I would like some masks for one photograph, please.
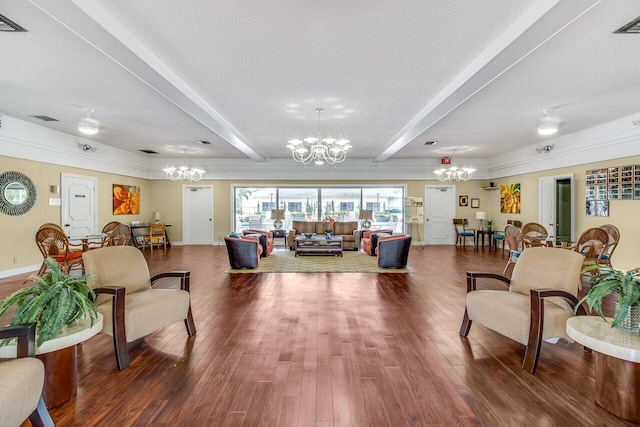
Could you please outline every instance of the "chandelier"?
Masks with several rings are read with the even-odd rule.
[[[183,150],[184,161],[183,166],[178,167],[170,166],[163,169],[165,173],[167,178],[173,181],[200,181],[205,171],[202,169],[187,166],[186,155],[186,150]]]
[[[452,165],[447,168],[444,167],[434,170],[433,174],[434,173],[439,181],[466,181],[472,178],[473,173],[477,170],[475,168],[466,166],[466,165],[461,168],[454,165]],[[452,160],[447,157],[442,159],[443,164],[450,164]],[[453,150],[454,156],[455,154],[455,150]]]
[[[343,162],[346,158],[348,150],[352,147],[345,138],[334,139],[330,131],[326,138],[320,126],[320,116],[324,108],[316,108],[318,115],[318,131],[303,140],[295,139],[289,141],[287,146],[291,151],[294,160],[302,163],[306,165],[313,161],[316,165],[321,165],[325,163],[332,164]]]

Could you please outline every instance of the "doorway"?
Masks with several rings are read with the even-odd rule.
[[[213,217],[213,186],[205,186],[185,185],[183,188],[183,244],[196,245],[214,245]]]
[[[556,243],[572,241],[575,239],[575,206],[574,175],[565,175],[539,178],[539,221],[547,230],[549,238]]]
[[[430,245],[450,245],[454,244],[453,224],[452,220],[455,212],[455,186],[451,185],[449,186],[426,186],[425,191],[425,244]]]
[[[73,238],[94,234],[96,234],[97,228],[97,199],[96,194],[97,182],[97,178],[77,175],[61,174],[61,211],[62,227],[68,237]]]

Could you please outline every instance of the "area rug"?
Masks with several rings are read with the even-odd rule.
[[[259,273],[266,272],[285,273],[308,272],[353,272],[376,273],[410,273],[409,268],[397,269],[386,269],[377,267],[377,258],[362,252],[344,251],[344,257],[328,256],[301,256],[295,257],[294,251],[274,251],[267,257],[261,259],[259,268],[253,269],[247,269],[241,270],[233,269],[229,269],[229,273]]]

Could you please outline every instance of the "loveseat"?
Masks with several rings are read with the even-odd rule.
[[[333,234],[334,236],[343,238],[343,249],[359,250],[360,244],[360,235],[357,221],[348,221],[346,222],[335,222],[333,228]],[[289,230],[288,239],[288,245],[291,250],[295,245],[295,238],[305,233],[315,233],[322,237],[325,233],[324,229],[328,228],[328,222],[318,221],[293,221],[291,230]]]

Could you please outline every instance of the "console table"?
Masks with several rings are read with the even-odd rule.
[[[576,316],[567,320],[566,329],[567,335],[577,342],[593,350],[595,357],[595,400],[598,405],[617,416],[638,423],[640,422],[640,335],[627,333],[613,328],[598,316]],[[608,318],[609,323],[613,320]]]
[[[132,236],[131,238],[133,245],[137,248],[143,248],[144,245],[142,241],[139,241],[138,237],[142,237],[145,236],[140,234],[136,235],[133,230],[145,229],[149,229],[150,225],[148,224],[137,224],[135,225],[131,225]],[[165,232],[166,242],[168,247],[172,246],[169,237],[167,232]],[[165,227],[171,227],[171,224],[165,224]]]

